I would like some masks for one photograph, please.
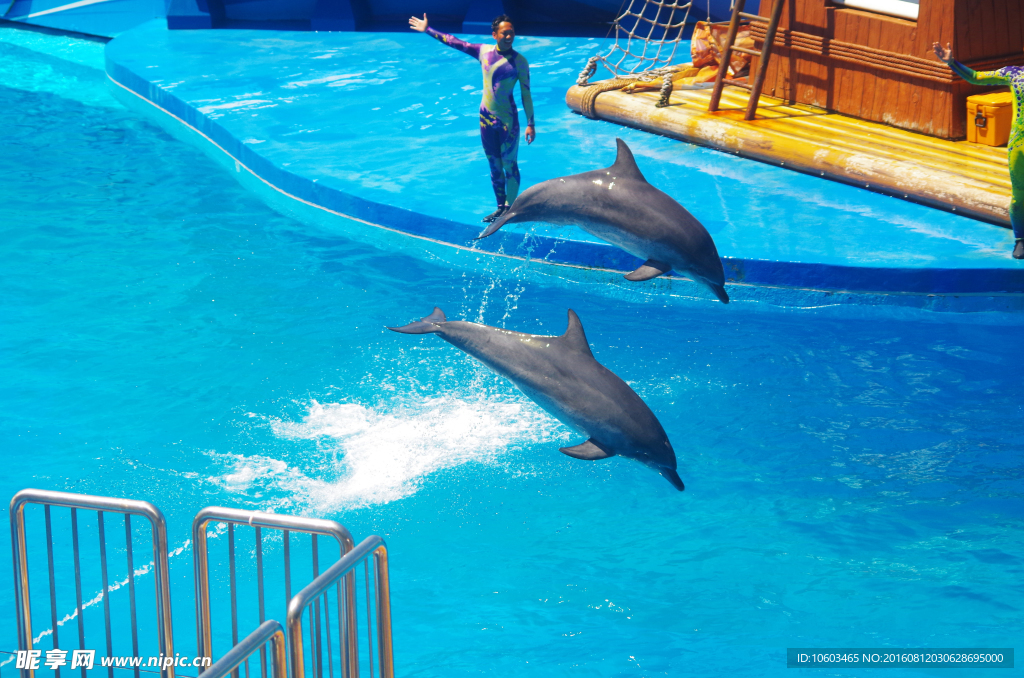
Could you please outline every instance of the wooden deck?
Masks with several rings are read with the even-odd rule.
[[[943,140],[876,123],[851,118],[806,105],[792,104],[762,96],[755,121],[742,120],[749,94],[740,88],[726,87],[719,112],[707,112],[710,90],[675,91],[666,108],[657,108],[658,91],[630,94],[614,91],[599,94],[593,107],[597,118],[712,147],[746,157],[851,184],[1009,227],[1010,184],[1006,148]],[[572,86],[565,97],[569,107],[580,113],[584,88]]]

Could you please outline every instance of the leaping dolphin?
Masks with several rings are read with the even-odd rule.
[[[479,360],[493,371],[509,379],[532,400],[558,420],[590,438],[579,445],[559,449],[566,455],[582,460],[596,460],[618,455],[635,459],[649,466],[666,478],[676,489],[683,491],[684,485],[676,471],[676,456],[661,424],[647,405],[626,383],[596,361],[592,354],[578,316],[570,309],[568,313],[568,328],[562,336],[543,336],[521,333],[464,321],[447,321],[443,312],[436,306],[430,315],[403,327],[388,327],[393,331],[408,334],[436,333],[444,340]]]
[[[624,277],[630,281],[643,281],[662,275],[672,269],[705,285],[724,303],[730,302],[724,287],[724,270],[715,245],[709,233],[697,219],[675,200],[646,181],[624,141],[617,139],[618,152],[615,163],[607,168],[549,180],[531,187],[518,196],[507,212],[485,229],[477,239],[489,236],[508,223],[538,221],[564,225],[574,225],[645,260],[644,264]]]

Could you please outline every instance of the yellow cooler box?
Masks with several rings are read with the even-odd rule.
[[[967,141],[992,146],[1002,146],[1007,144],[1013,120],[1013,94],[1009,91],[996,92],[971,96],[967,98],[967,109],[968,113],[967,128]]]

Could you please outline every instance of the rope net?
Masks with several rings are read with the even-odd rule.
[[[645,79],[656,77],[671,64],[682,39],[693,1],[669,0],[630,0],[625,12],[615,20],[615,42],[608,53],[591,58],[584,72],[588,79],[596,70],[596,64],[600,63],[617,79]],[[587,82],[581,73],[582,85]]]

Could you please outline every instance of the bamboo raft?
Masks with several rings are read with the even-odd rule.
[[[657,108],[658,91],[629,94],[619,91],[596,92],[609,86],[607,82],[569,88],[565,100],[571,109],[594,118],[610,121],[850,184],[1008,227],[1011,190],[1006,147],[991,147],[960,141],[949,141],[846,116],[803,104],[791,104],[762,95],[753,121],[743,120],[749,92],[729,86],[724,90],[719,112],[708,112],[711,90],[673,91],[667,107]]]

